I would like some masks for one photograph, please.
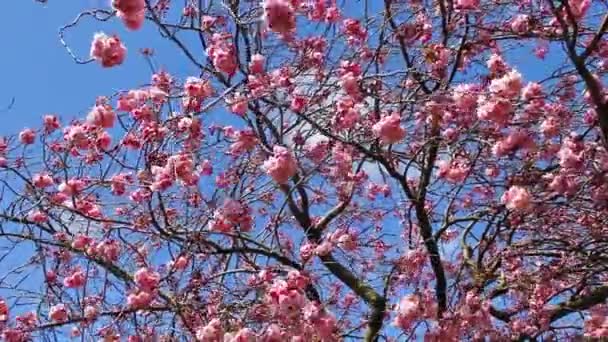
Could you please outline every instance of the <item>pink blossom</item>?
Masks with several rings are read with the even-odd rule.
[[[40,224],[48,221],[48,216],[43,212],[38,210],[34,210],[29,213],[27,217],[29,221],[31,221],[37,224]]]
[[[520,186],[512,186],[502,195],[501,199],[502,203],[509,209],[514,210],[525,210],[531,207],[532,203],[531,196],[528,191],[524,188]]]
[[[409,329],[413,323],[416,319],[418,315],[420,304],[420,299],[418,295],[407,295],[400,300],[397,310],[397,315],[393,321],[393,325],[402,329]]]
[[[145,10],[141,10],[141,11],[129,14],[128,14],[124,12],[118,12],[118,17],[122,19],[126,27],[131,30],[137,30],[141,28],[145,20]]]
[[[361,43],[367,39],[367,30],[363,27],[359,21],[351,18],[343,19],[343,23],[344,33],[346,34],[349,44]]]
[[[545,137],[551,137],[555,136],[559,134],[560,124],[560,120],[554,117],[548,117],[542,122],[540,126],[540,130]]]
[[[320,256],[325,256],[331,253],[334,247],[333,243],[329,242],[331,241],[325,240],[327,241],[324,241],[315,248],[315,254],[319,255]]]
[[[296,28],[296,23],[295,10],[289,0],[265,0],[262,5],[264,9],[264,19],[269,29],[277,33],[285,35],[294,32]]]
[[[67,309],[64,304],[58,304],[51,307],[50,306],[49,313],[49,318],[54,321],[57,322],[62,322],[67,320],[68,318],[68,313]]]
[[[308,102],[308,99],[305,97],[296,95],[292,98],[291,102],[290,107],[291,110],[297,113],[301,113],[304,109]]]
[[[145,8],[145,4],[144,0],[112,0],[112,6],[118,11],[118,15],[129,29],[134,30],[138,29],[141,27],[144,20]]]
[[[438,173],[438,177],[444,178],[450,182],[455,183],[460,183],[464,182],[470,171],[469,162],[465,159],[461,158],[457,158],[450,161],[445,161],[445,160],[437,162],[439,170]]]
[[[459,10],[477,10],[480,4],[480,0],[457,0],[456,3],[455,8]]]
[[[238,94],[236,94],[229,102],[232,113],[242,116],[243,116],[247,113],[248,107],[248,102],[246,97],[242,95]]]
[[[5,300],[4,299],[0,299],[0,322],[4,323],[4,322],[8,321],[9,313],[9,308]]]
[[[260,54],[255,54],[251,57],[251,61],[249,64],[249,69],[252,74],[260,74],[264,73],[264,70],[265,66],[264,65],[266,60],[264,56]]]
[[[492,147],[492,151],[495,156],[500,157],[514,153],[521,149],[532,149],[536,146],[530,134],[530,133],[523,129],[515,129],[510,131],[506,137],[495,143],[496,144]]]
[[[176,259],[177,260],[172,261],[172,267],[177,270],[184,270],[187,266],[189,262],[188,258],[184,256],[181,256]]]
[[[390,115],[385,116],[372,126],[372,131],[375,136],[380,139],[381,142],[385,144],[392,144],[397,143],[403,139],[406,135],[405,131],[401,125],[401,116],[395,112]]]
[[[211,59],[213,64],[216,69],[232,77],[236,73],[237,65],[234,46],[230,39],[229,33],[224,35],[217,33],[212,36],[211,45],[207,49],[207,54]]]
[[[215,317],[206,325],[200,328],[196,332],[196,337],[199,342],[212,342],[223,341],[224,333],[221,325],[221,321]]]
[[[35,174],[32,179],[32,182],[34,186],[41,189],[44,188],[48,187],[54,184],[54,181],[52,177],[46,173],[38,173],[40,174]]]
[[[228,336],[228,334],[227,333],[224,337],[224,342],[256,342],[257,340],[255,335],[251,329],[247,328],[243,328],[238,331],[232,336]]]
[[[215,231],[225,232],[229,232],[238,226],[243,233],[251,230],[253,223],[253,219],[251,216],[250,210],[248,206],[238,201],[232,199],[228,199],[223,203],[222,207],[214,212],[213,218],[210,222],[211,229]]]
[[[133,293],[128,295],[127,298],[127,303],[128,307],[135,308],[144,308],[150,305],[154,298],[153,295],[148,292],[144,291],[138,291],[137,293]]]
[[[514,70],[513,70],[508,73],[502,77],[497,79],[492,80],[488,90],[497,95],[508,99],[517,97],[521,92],[523,86],[521,79],[521,74]]]
[[[562,168],[569,169],[579,169],[583,166],[585,161],[584,156],[584,151],[578,142],[575,142],[572,138],[567,138],[561,147],[557,155],[559,159],[559,163]]]
[[[19,140],[22,144],[26,145],[33,144],[35,140],[36,134],[33,129],[26,128],[19,133]]]
[[[263,165],[263,169],[279,184],[284,184],[288,182],[291,177],[297,173],[297,164],[293,153],[283,146],[275,145],[273,149],[273,155],[266,160]]]
[[[214,91],[211,84],[208,80],[203,80],[199,78],[195,77],[188,77],[184,85],[184,91],[188,96],[200,98],[205,99],[213,95]]]
[[[486,120],[494,122],[499,125],[503,126],[508,123],[512,115],[513,107],[510,101],[506,99],[501,98],[497,98],[489,99],[483,96],[479,98],[479,106],[477,110],[477,117],[482,120]]]
[[[311,258],[314,255],[316,246],[314,244],[306,243],[307,244],[303,244],[300,248],[300,256],[303,260],[307,260]]]
[[[108,36],[103,33],[96,33],[94,36],[90,52],[90,57],[101,63],[102,67],[108,68],[122,64],[125,58],[126,53],[126,49],[125,47],[117,36]]]
[[[62,193],[69,196],[77,194],[82,191],[85,185],[84,181],[83,181],[79,179],[73,178],[63,182],[58,186],[58,190]]]
[[[506,64],[500,55],[496,54],[492,54],[486,63],[490,71],[494,74],[500,74],[504,73],[507,69],[507,65]]]
[[[109,105],[96,105],[89,113],[87,117],[88,122],[92,125],[103,128],[109,128],[113,127],[116,116],[112,109]]]
[[[522,97],[523,99],[528,101],[533,100],[542,100],[544,96],[544,93],[542,87],[543,86],[538,83],[534,82],[529,82],[522,90]]]
[[[79,269],[77,269],[70,275],[63,280],[63,285],[68,288],[78,288],[83,287],[86,281],[85,274]]]
[[[43,118],[43,124],[45,131],[45,132],[49,133],[52,132],[60,127],[60,123],[58,118],[56,116],[52,115],[45,115]]]
[[[527,15],[523,14],[519,14],[511,21],[511,25],[510,26],[513,31],[514,32],[518,34],[524,34],[529,32],[531,28],[530,17]]]
[[[273,323],[266,328],[266,330],[262,336],[261,341],[262,342],[281,342],[285,340],[284,335],[284,334],[281,329],[277,324]]]
[[[160,280],[160,275],[156,272],[144,267],[136,271],[133,278],[138,287],[144,291],[150,292],[154,290],[158,287]]]

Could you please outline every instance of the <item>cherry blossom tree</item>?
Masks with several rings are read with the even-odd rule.
[[[133,80],[133,88],[99,95],[86,117],[43,116],[39,125],[3,138],[0,146],[1,186],[0,330],[5,341],[93,339],[108,341],[356,341],[567,340],[608,337],[608,95],[605,85],[608,68],[608,2],[601,0],[510,1],[334,0],[113,0],[111,6],[82,12],[60,30],[60,40],[76,63],[96,63],[101,71],[121,67],[126,58],[154,59],[153,45],[138,55],[117,34],[102,32],[106,21],[118,21],[136,38],[144,26],[153,26],[197,72],[188,76],[172,72],[172,65],[153,69],[149,80]],[[77,30],[82,20],[97,20],[100,32],[91,37],[91,51],[77,51],[63,38],[66,30]]]

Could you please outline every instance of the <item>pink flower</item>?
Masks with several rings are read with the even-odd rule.
[[[286,35],[292,33],[296,28],[295,10],[289,0],[266,0],[263,2],[264,14],[264,19],[269,29],[277,33]]]
[[[117,10],[127,13],[132,13],[137,12],[145,8],[145,1],[143,0],[112,0],[112,7],[116,9]]]
[[[41,173],[39,174],[35,174],[32,179],[32,182],[35,187],[40,188],[45,188],[50,186],[54,184],[53,178],[49,175],[45,173]]]
[[[548,186],[549,189],[557,193],[561,194],[572,195],[576,193],[578,189],[578,185],[575,177],[564,175],[559,174],[554,176],[549,177],[551,181]]]
[[[542,87],[543,86],[538,83],[534,82],[529,82],[522,90],[522,98],[527,101],[535,100],[539,100],[543,101],[544,95]]]
[[[95,306],[89,305],[87,305],[84,310],[84,317],[90,320],[95,318],[98,314],[98,310]]]
[[[273,149],[273,155],[266,160],[263,165],[263,169],[279,184],[284,184],[288,182],[290,178],[297,173],[297,164],[293,153],[286,148],[278,145],[275,145]]]
[[[154,298],[153,295],[148,292],[144,291],[138,291],[137,293],[133,293],[128,295],[127,298],[127,303],[128,307],[133,308],[144,308],[148,306],[152,302]]]
[[[514,70],[508,73],[501,78],[492,80],[489,89],[492,93],[505,98],[514,98],[518,96],[521,92],[523,86],[521,79],[521,74]]]
[[[255,133],[250,129],[245,129],[245,130],[234,132],[233,136],[236,140],[229,146],[228,153],[231,155],[238,156],[244,153],[252,150],[256,147],[258,143],[258,139]]]
[[[496,54],[492,54],[488,60],[487,62],[487,66],[492,73],[495,74],[501,74],[507,70],[507,66],[506,64],[500,55]]]
[[[49,133],[59,128],[60,124],[59,120],[56,116],[52,115],[45,115],[43,118],[43,125],[45,129],[45,132]]]
[[[213,171],[213,167],[211,161],[206,159],[201,163],[200,170],[201,175],[203,175],[207,176],[212,175]]]
[[[303,260],[307,260],[311,258],[314,255],[315,251],[316,245],[308,243],[301,245],[299,252],[300,252],[300,256]]]
[[[360,21],[350,18],[346,18],[348,19],[343,20],[343,28],[345,35],[346,33],[348,43],[351,44],[359,43],[367,39],[367,33],[366,29],[362,26]]]
[[[305,107],[309,100],[305,97],[296,95],[292,98],[291,102],[290,107],[291,110],[297,113],[301,113]]]
[[[225,335],[224,338],[224,342],[254,342],[257,340],[255,334],[248,328],[243,328],[238,331],[232,336]]]
[[[468,160],[461,158],[457,158],[450,161],[443,160],[438,162],[438,177],[444,178],[448,181],[454,183],[461,183],[465,180],[468,175],[470,170],[470,166]]]
[[[239,201],[231,199],[226,199],[222,207],[214,212],[213,220],[210,223],[212,230],[224,232],[228,232],[233,230],[237,226],[244,232],[251,230],[253,223],[253,219],[251,215],[249,207]]]
[[[531,200],[531,196],[528,191],[524,188],[520,186],[512,186],[502,195],[501,199],[502,203],[509,209],[514,210],[518,209],[521,210],[525,210],[529,208],[532,204]]]
[[[480,4],[480,0],[457,0],[455,8],[461,10],[477,10]]]
[[[68,313],[67,309],[64,304],[58,304],[51,307],[50,306],[49,313],[49,318],[54,321],[57,322],[62,322],[67,320],[68,318]]]
[[[281,327],[274,323],[270,324],[264,333],[262,337],[261,342],[281,342],[285,340],[284,335],[280,328]]]
[[[327,241],[324,241],[315,248],[315,254],[319,255],[320,256],[325,256],[329,254],[330,254],[333,249],[334,245],[329,241],[325,240]]]
[[[487,120],[492,121],[502,126],[508,123],[512,114],[513,108],[512,104],[509,100],[501,98],[497,98],[489,99],[485,97],[479,97],[479,106],[477,109],[477,117],[482,120]]]
[[[535,147],[535,145],[530,133],[527,130],[518,128],[511,131],[509,133],[506,137],[499,141],[493,146],[492,151],[497,157],[501,157],[509,154],[514,153],[521,149],[531,149]]]
[[[196,332],[196,337],[199,342],[213,342],[222,341],[224,336],[224,332],[221,325],[221,321],[216,318],[211,320],[208,324],[200,328]]]
[[[118,260],[120,254],[121,248],[119,242],[116,240],[105,240],[98,243],[95,247],[96,252],[102,257],[106,260],[110,261],[114,261]]]
[[[184,91],[188,96],[200,98],[204,99],[209,97],[213,95],[214,91],[209,81],[194,77],[188,77],[184,85]]]
[[[77,269],[70,275],[63,280],[63,285],[68,288],[79,288],[83,286],[84,286],[85,282],[86,282],[85,275],[80,269]]]
[[[524,34],[529,32],[531,28],[530,25],[530,17],[527,15],[523,14],[519,14],[511,21],[511,25],[510,26],[513,31],[514,32],[518,34]]]
[[[560,120],[554,117],[548,117],[542,122],[540,126],[540,130],[545,137],[551,137],[555,136],[559,134],[560,124]]]
[[[584,156],[584,151],[580,143],[575,141],[571,138],[567,138],[561,147],[557,154],[559,159],[559,163],[562,168],[569,169],[579,169],[583,166],[585,161]]]
[[[135,13],[129,14],[128,14],[124,12],[118,12],[118,17],[122,19],[126,27],[131,30],[137,30],[141,28],[145,20],[145,9]]]
[[[392,144],[396,143],[400,141],[404,138],[406,134],[404,129],[400,126],[401,118],[398,113],[393,113],[393,114],[385,116],[378,122],[372,126],[372,131],[375,136],[380,139],[381,142],[385,144]]]
[[[94,37],[91,47],[90,53],[91,57],[101,63],[102,66],[106,68],[116,66],[122,64],[125,58],[126,53],[126,49],[125,47],[117,36],[108,36],[103,33],[96,33]]]
[[[251,57],[251,61],[249,64],[249,68],[251,73],[254,74],[260,74],[264,73],[264,69],[265,67],[264,65],[266,60],[264,56],[260,54],[255,54]]]
[[[247,112],[248,108],[248,102],[246,97],[242,95],[238,94],[236,94],[230,101],[229,103],[231,112],[240,116],[244,116]]]
[[[92,125],[103,128],[109,128],[113,127],[116,116],[112,109],[109,105],[96,105],[89,113],[87,117],[88,122]]]
[[[213,64],[216,69],[230,76],[234,75],[237,69],[237,63],[235,53],[235,48],[230,38],[230,34],[221,34],[217,33],[212,36],[211,44],[207,49],[207,54],[211,59]]]
[[[26,145],[33,144],[35,140],[36,134],[32,129],[26,128],[19,133],[19,140],[22,144]]]
[[[112,0],[112,6],[118,11],[118,15],[129,29],[134,30],[139,29],[142,25],[144,20],[145,14],[145,0]]]
[[[151,292],[157,288],[159,284],[160,280],[160,275],[156,272],[152,271],[147,268],[140,268],[134,275],[134,281],[142,290]]]
[[[58,187],[59,192],[63,193],[63,194],[71,196],[77,194],[82,191],[85,185],[85,184],[82,180],[73,178],[66,181],[62,182]]]
[[[115,175],[110,179],[111,185],[111,189],[113,194],[119,196],[124,195],[126,191],[126,186],[130,183],[131,179],[131,175],[122,173],[120,174]]]
[[[189,262],[188,258],[184,257],[185,256],[181,256],[176,259],[177,260],[172,261],[172,267],[177,270],[182,270],[186,268]]]
[[[5,300],[4,299],[0,299],[0,322],[5,322],[8,320],[9,314],[9,309],[7,304]]]
[[[417,318],[420,310],[420,296],[411,294],[413,295],[407,295],[400,300],[397,310],[397,315],[393,321],[393,325],[402,329],[409,329]]]
[[[45,222],[48,221],[48,216],[43,212],[38,210],[34,210],[29,213],[27,217],[29,221],[31,221],[35,223],[40,224]]]

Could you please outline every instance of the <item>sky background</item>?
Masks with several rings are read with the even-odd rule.
[[[169,42],[161,38],[151,24],[145,25],[142,30],[134,32],[126,31],[118,19],[114,18],[107,22],[99,22],[89,17],[81,21],[79,25],[68,31],[65,38],[80,59],[88,59],[90,43],[95,32],[102,31],[108,34],[118,34],[128,48],[126,63],[118,67],[105,69],[96,63],[81,65],[74,62],[60,43],[57,29],[73,20],[83,9],[106,6],[109,1],[93,0],[50,0],[46,6],[31,0],[8,1],[0,15],[0,39],[3,43],[3,52],[0,56],[0,103],[0,135],[16,134],[24,127],[40,127],[42,114],[55,113],[65,122],[78,117],[82,118],[93,104],[97,96],[110,95],[116,91],[135,88],[150,81],[151,72],[149,67],[139,52],[141,48],[150,47],[154,48],[159,67],[164,67],[174,75],[198,74]],[[14,98],[14,104],[9,111],[5,110]]]

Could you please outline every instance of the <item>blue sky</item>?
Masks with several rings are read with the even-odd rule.
[[[88,17],[66,34],[66,40],[83,60],[88,57],[90,43],[95,32],[103,31],[109,34],[117,33],[123,39],[128,50],[127,61],[117,68],[104,69],[95,63],[79,65],[74,62],[59,42],[58,28],[70,22],[85,8],[102,7],[106,1],[98,0],[56,1],[50,0],[46,6],[31,0],[7,1],[0,15],[0,39],[3,43],[3,53],[0,59],[0,74],[3,80],[0,84],[0,116],[2,120],[0,135],[14,134],[26,126],[34,128],[39,126],[41,116],[47,113],[55,113],[65,120],[84,116],[99,95],[109,95],[118,90],[130,89],[149,82],[151,73],[143,58],[138,52],[140,48],[153,47],[156,52],[156,60],[161,67],[167,65],[170,72],[178,75],[197,74],[173,46],[159,35],[149,23],[141,31],[127,32],[118,19],[114,18],[108,22],[97,22]],[[10,112],[5,110],[13,97],[15,101]]]

